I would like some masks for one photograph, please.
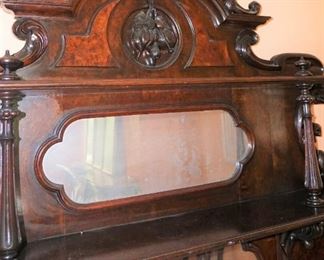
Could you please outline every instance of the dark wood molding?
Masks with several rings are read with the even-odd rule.
[[[20,111],[17,108],[17,101],[22,98],[22,93],[15,91],[0,91],[1,108],[0,111],[0,122],[2,131],[0,137],[1,148],[2,152],[1,162],[2,168],[0,181],[1,179],[0,221],[0,259],[10,259],[16,257],[21,249],[23,244],[22,230],[18,219],[16,191],[16,177],[18,169],[15,164],[18,157],[17,151],[15,149],[15,143],[18,137],[15,132],[13,126],[14,120],[20,115]]]
[[[50,0],[41,2],[36,0],[29,1],[27,2],[23,0],[14,1],[12,0],[4,0],[3,2],[6,7],[7,8],[15,12],[16,15],[21,16],[34,16],[57,17],[67,17],[71,18],[75,16],[80,6],[84,1],[82,0],[64,0],[60,1]]]
[[[262,16],[255,16],[260,13],[261,8],[260,4],[254,1],[250,3],[248,9],[246,9],[239,5],[236,0],[226,0],[224,3],[220,1],[200,0],[199,1],[206,9],[210,15],[213,22],[214,27],[218,27],[222,24],[226,22],[237,24],[241,23],[254,26],[254,27],[265,23],[270,17]]]

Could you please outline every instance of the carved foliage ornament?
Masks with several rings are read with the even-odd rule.
[[[135,12],[129,17],[124,26],[123,39],[126,52],[132,60],[146,68],[160,68],[168,66],[174,62],[179,52],[179,34],[180,36],[179,30],[173,19],[163,11],[154,7],[154,0],[148,0],[148,9],[142,9]]]
[[[312,248],[314,244],[314,240],[322,237],[324,233],[324,222],[319,222],[321,223],[311,225],[303,228],[282,234],[280,238],[280,243],[283,254],[283,259],[291,259],[292,253],[293,248],[296,241],[302,242],[306,249],[310,249]]]

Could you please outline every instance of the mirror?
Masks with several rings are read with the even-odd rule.
[[[81,119],[73,122],[65,130],[62,142],[51,146],[44,155],[43,162],[43,169],[46,177],[53,183],[63,185],[66,195],[73,201],[80,204],[84,204],[125,198],[186,188],[207,184],[224,182],[235,178],[240,172],[243,160],[250,156],[252,151],[251,141],[242,129],[235,126],[235,122],[230,113],[224,110],[208,110],[200,111],[148,114]]]

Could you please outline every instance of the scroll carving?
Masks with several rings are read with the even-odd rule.
[[[251,46],[256,44],[259,40],[259,38],[258,34],[254,31],[250,29],[245,29],[239,33],[236,39],[236,50],[241,57],[242,57],[245,62],[254,67],[265,70],[280,70],[281,66],[275,61],[277,60],[267,60],[261,59],[255,55],[251,48]]]
[[[255,1],[250,3],[248,9],[246,9],[239,5],[236,0],[227,0],[223,2],[225,3],[219,3],[222,1],[220,1],[199,0],[200,3],[204,6],[211,16],[211,18],[215,27],[219,27],[221,24],[227,20],[231,20],[231,17],[235,15],[249,15],[253,17],[259,13],[261,9],[261,5]],[[260,21],[254,21],[252,18],[251,21],[253,23],[263,23],[268,19],[267,17],[263,17]],[[235,18],[236,22],[241,19],[239,18],[240,19],[236,20]],[[263,18],[265,18],[264,22]]]
[[[21,249],[23,242],[22,235],[17,213],[16,186],[15,181],[17,170],[15,163],[17,154],[15,152],[15,142],[17,137],[14,131],[13,124],[14,120],[21,114],[17,108],[17,101],[23,96],[18,92],[11,92],[0,92],[1,107],[0,110],[0,117],[1,131],[0,140],[2,156],[1,163],[2,167],[1,174],[1,183],[0,216],[0,259],[11,259],[15,257]]]
[[[258,34],[254,31],[250,29],[243,29],[238,35],[236,39],[236,45],[235,47],[236,51],[242,58],[246,63],[254,67],[262,70],[273,71],[279,71],[283,70],[285,66],[290,65],[294,65],[295,62],[299,60],[300,57],[303,57],[311,62],[314,70],[314,74],[322,74],[321,70],[323,66],[320,60],[314,56],[309,54],[299,53],[286,53],[274,56],[269,60],[265,60],[258,57],[257,56],[250,47],[258,43],[259,39]]]
[[[310,249],[313,247],[314,241],[315,239],[320,238],[323,236],[324,232],[324,222],[321,222],[321,223],[301,228],[301,229],[296,230],[282,234],[280,238],[280,244],[283,254],[283,259],[287,259],[285,260],[291,259],[292,250],[294,245],[296,241],[299,241],[303,243],[306,249]]]
[[[225,0],[225,5],[227,8],[231,13],[242,14],[246,14],[255,15],[259,14],[259,13],[261,9],[261,5],[257,2],[254,1],[249,4],[248,9],[244,9],[243,7],[238,4],[236,0],[227,0],[226,2]]]
[[[26,43],[22,50],[13,55],[24,62],[24,66],[27,66],[33,63],[40,58],[47,49],[48,43],[47,33],[43,25],[36,21],[32,19],[28,19],[20,18],[13,26],[13,31],[16,36],[20,39],[26,41]]]
[[[165,67],[173,62],[177,56],[180,44],[180,34],[176,24],[166,13],[154,6],[153,0],[148,0],[148,10],[141,10],[136,12],[130,16],[126,23],[123,37],[125,44],[125,48],[130,57],[137,63],[147,68],[158,68]]]

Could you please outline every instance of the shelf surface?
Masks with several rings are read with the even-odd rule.
[[[189,252],[198,252],[205,249],[223,247],[227,245],[259,239],[323,221],[324,217],[324,209],[314,209],[307,207],[303,204],[305,196],[304,190],[295,193],[283,194],[272,197],[268,197],[230,205],[219,208],[211,209],[140,223],[132,224],[99,230],[84,232],[68,236],[33,242],[26,246],[19,259],[139,259],[172,257],[184,255]]]
[[[276,84],[284,86],[287,85],[294,85],[301,81],[303,82],[320,84],[324,82],[324,76],[319,76],[302,77],[292,76],[277,76],[239,77],[220,77],[198,78],[167,78],[131,79],[91,79],[69,78],[52,78],[36,80],[1,81],[0,82],[0,90],[34,90],[77,89],[83,88],[85,89],[89,88],[91,89],[95,88],[112,89],[126,89],[137,86],[143,88],[158,88],[177,85],[178,86],[203,85],[226,85],[230,84],[244,86],[248,87],[254,84],[262,86],[269,84]]]

